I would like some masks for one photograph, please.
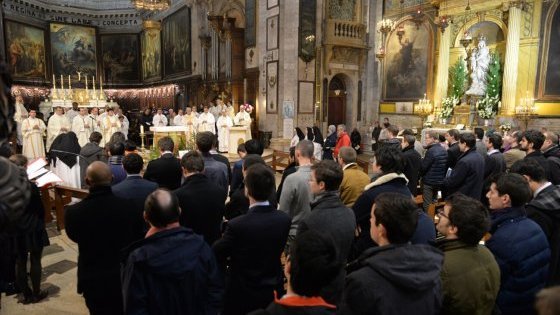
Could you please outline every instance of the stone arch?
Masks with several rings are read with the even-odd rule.
[[[343,123],[349,126],[356,120],[356,112],[355,114],[357,103],[357,84],[353,78],[358,76],[343,71],[339,71],[330,77],[328,81],[328,86],[327,95],[328,99],[327,104],[328,111],[326,116],[328,124],[335,123]],[[340,106],[341,103],[344,108],[337,108],[338,113],[333,113],[333,106]],[[342,115],[341,121],[332,121],[337,117],[333,117],[333,115]],[[340,95],[336,95],[335,91],[335,87],[340,87],[344,88],[340,90]]]
[[[462,47],[460,41],[465,31],[469,30],[472,27],[481,22],[491,22],[497,25],[502,31],[505,40],[507,36],[507,26],[504,21],[495,16],[489,15],[485,15],[481,21],[478,17],[472,19],[468,21],[460,28],[458,33],[456,37],[453,42],[453,47]]]
[[[244,5],[241,1],[237,0],[213,0],[210,5],[210,10],[212,15],[217,15],[221,16],[225,15],[229,17],[235,18],[235,28],[245,28],[245,9]]]

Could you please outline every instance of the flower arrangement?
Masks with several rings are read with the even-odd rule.
[[[501,125],[500,124],[499,129],[503,132],[501,133],[505,134],[511,130],[512,126],[510,123],[505,123]]]
[[[476,106],[479,117],[483,119],[490,119],[494,118],[497,113],[499,100],[499,96],[489,96],[487,93],[486,96],[480,100],[477,101]]]
[[[456,106],[459,102],[459,100],[457,97],[453,96],[454,97],[447,97],[442,100],[441,105],[440,118],[445,119],[449,118],[452,115],[455,104]]]
[[[250,114],[252,112],[253,108],[254,107],[247,103],[246,103],[242,105],[240,105],[240,109],[244,109],[246,112]]]

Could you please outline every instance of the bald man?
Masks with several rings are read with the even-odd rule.
[[[79,251],[78,262],[78,293],[83,294],[87,306],[91,314],[122,314],[123,307],[120,278],[120,250],[135,240],[142,238],[142,233],[136,230],[142,224],[143,218],[130,207],[127,200],[116,197],[111,190],[112,173],[108,165],[102,162],[96,161],[89,165],[86,171],[86,181],[89,187],[89,195],[80,202],[68,207],[65,214],[66,233],[70,239],[78,244]]]

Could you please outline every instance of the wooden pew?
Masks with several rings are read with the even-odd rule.
[[[61,185],[54,186],[55,205],[55,209],[57,224],[57,229],[60,230],[64,229],[64,207],[71,202],[71,200],[74,196],[74,198],[83,199],[89,195],[89,190],[80,189]]]
[[[282,172],[288,166],[289,154],[289,153],[284,152],[276,150],[274,150],[272,154],[272,159],[271,164],[268,164],[271,166],[275,172]]]

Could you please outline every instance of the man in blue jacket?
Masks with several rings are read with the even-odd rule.
[[[544,287],[549,267],[550,253],[548,242],[544,233],[537,223],[527,218],[523,207],[531,196],[531,191],[525,179],[521,175],[508,173],[491,180],[490,190],[487,194],[492,221],[490,231],[491,237],[486,244],[495,257],[501,271],[501,284],[496,303],[502,314],[532,314],[535,294]]]
[[[423,207],[424,211],[427,211],[430,204],[432,204],[437,194],[437,191],[440,191],[447,172],[447,163],[448,155],[445,149],[440,144],[438,140],[439,137],[436,131],[430,130],[425,133],[426,153],[424,158],[423,158],[420,170],[420,175],[422,176],[423,192]]]
[[[192,230],[180,226],[179,217],[181,210],[177,199],[173,194],[166,190],[159,189],[148,196],[146,202],[144,216],[151,226],[145,239],[133,244],[127,250],[128,255],[122,268],[122,278],[124,309],[126,315],[137,314],[217,314],[221,308],[223,286],[218,267],[211,248],[207,245],[202,236],[194,234]]]
[[[473,133],[462,133],[459,138],[459,147],[462,153],[459,157],[455,166],[451,172],[451,175],[444,180],[443,184],[446,188],[449,196],[450,195],[456,192],[460,192],[474,199],[479,199],[481,195],[483,186],[485,164],[484,159],[476,150],[476,139]]]

